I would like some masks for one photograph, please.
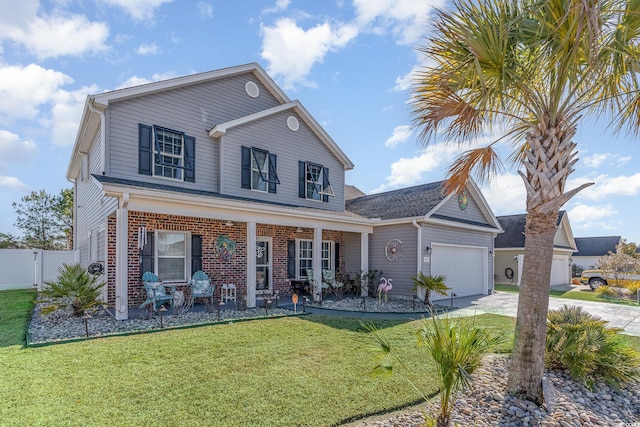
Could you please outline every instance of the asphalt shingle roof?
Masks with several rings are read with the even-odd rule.
[[[520,248],[525,246],[525,234],[526,214],[518,214],[514,215],[500,216],[496,217],[505,233],[497,235],[494,242],[494,248]],[[561,211],[558,218],[558,224],[559,224],[566,212],[565,211]]]
[[[423,216],[429,212],[443,200],[445,196],[442,190],[444,181],[437,182],[420,185],[387,192],[369,195],[346,201],[345,205],[345,209],[359,215],[370,218],[380,218],[383,220],[401,218],[407,218]]]
[[[622,236],[603,236],[601,237],[590,237],[574,238],[578,251],[572,255],[575,256],[601,256],[605,255],[610,251],[615,253],[615,248],[620,242]]]

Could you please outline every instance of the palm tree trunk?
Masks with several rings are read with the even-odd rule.
[[[558,217],[558,211],[554,211],[549,214],[543,214],[531,212],[527,215],[527,222],[523,266],[518,305],[518,314],[515,331],[515,338],[507,386],[507,393],[541,404],[542,396],[542,377],[544,369],[544,359],[546,339],[546,324],[549,301],[549,287],[553,254],[553,245]]]

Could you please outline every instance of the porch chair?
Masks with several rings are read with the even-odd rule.
[[[191,293],[191,297],[190,301],[189,308],[193,305],[196,299],[200,298],[204,298],[207,305],[209,305],[209,301],[213,308],[213,298],[215,289],[215,285],[210,283],[211,281],[207,274],[200,270],[197,270],[193,275],[190,282]]]
[[[168,302],[173,307],[174,296],[167,293],[165,288],[159,280],[158,276],[152,272],[148,271],[143,274],[142,279],[147,295],[146,301],[141,304],[140,308],[144,308],[149,305],[155,311],[161,306]]]
[[[308,291],[315,299],[315,285],[314,270],[310,268],[306,269]],[[329,287],[329,286],[323,279],[321,283],[321,287],[323,294]]]
[[[323,290],[326,283],[327,287],[328,288],[332,290],[332,291],[337,288],[341,288],[344,286],[343,282],[336,281],[335,278],[335,271],[333,270],[323,269],[322,272]]]

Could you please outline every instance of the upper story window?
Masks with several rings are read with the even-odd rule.
[[[195,137],[187,135],[182,132],[161,127],[139,124],[139,174],[158,176],[195,183]]]
[[[242,172],[241,181],[241,187],[263,192],[276,193],[276,185],[280,183],[277,173],[277,159],[276,155],[265,150],[252,147],[242,147],[241,148],[241,159],[242,163],[241,168]]]
[[[334,197],[335,195],[329,180],[329,169],[316,163],[299,161],[299,197],[319,201],[328,202],[328,196]]]
[[[154,170],[154,175],[181,180],[183,175],[184,149],[184,134],[174,131],[154,126],[155,141],[154,150],[155,159]]]

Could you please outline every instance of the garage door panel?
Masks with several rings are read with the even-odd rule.
[[[451,289],[449,293],[454,292],[459,297],[486,293],[485,287],[486,275],[486,250],[482,248],[458,246],[432,245],[432,274],[446,276],[446,285]],[[434,294],[431,299],[435,300],[447,298],[441,295]]]

